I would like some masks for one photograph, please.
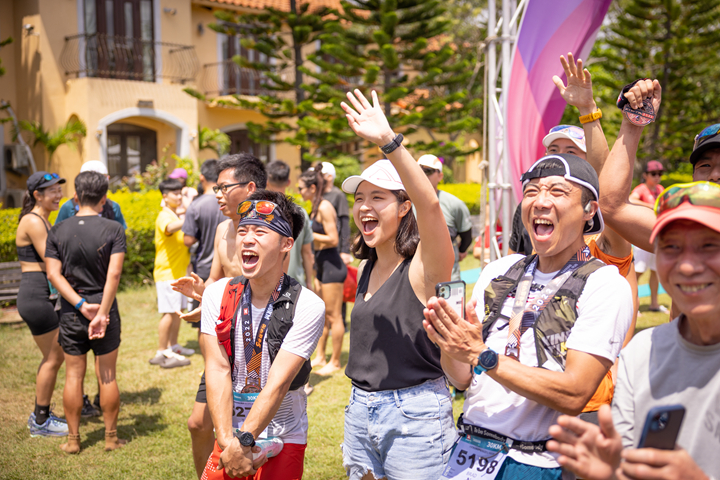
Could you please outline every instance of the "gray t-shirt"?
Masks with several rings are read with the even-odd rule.
[[[183,234],[195,237],[198,241],[198,247],[196,252],[195,273],[205,280],[209,277],[214,253],[214,242],[216,229],[219,223],[223,222],[226,218],[220,210],[215,196],[211,194],[205,194],[195,198],[190,204],[186,212],[182,230]]]
[[[302,255],[301,251],[303,246],[313,241],[313,235],[308,214],[302,207],[301,210],[304,216],[304,226],[293,246],[291,250],[288,269],[288,274],[305,287],[306,283],[305,274],[302,263]]]
[[[470,218],[470,213],[465,203],[453,195],[441,190],[438,193],[438,197],[443,214],[452,239],[455,256],[455,260],[452,273],[452,280],[460,280],[459,257],[459,253],[457,237],[458,234],[472,229],[472,224]]]
[[[622,435],[624,447],[637,447],[648,412],[653,407],[679,404],[687,408],[677,442],[683,447],[707,475],[720,478],[720,380],[720,344],[701,346],[689,343],[679,333],[679,321],[677,320],[638,333],[620,355],[618,377],[613,400],[613,418],[616,429]]]

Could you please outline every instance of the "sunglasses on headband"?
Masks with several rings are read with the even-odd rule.
[[[720,209],[720,185],[710,182],[701,181],[697,182],[673,185],[665,189],[657,199],[655,205],[655,211],[658,216],[664,212],[676,208],[686,201],[695,206],[703,206],[712,207]]]
[[[697,149],[701,144],[713,137],[717,136],[720,132],[720,124],[714,124],[704,129],[695,137],[693,150]]]
[[[274,217],[273,213],[278,206],[274,203],[266,200],[247,200],[238,205],[237,214],[241,216],[241,220],[247,217],[259,217],[269,223]]]
[[[559,125],[550,129],[549,133],[563,132],[574,138],[581,140],[584,139],[584,130],[579,127],[571,125]]]

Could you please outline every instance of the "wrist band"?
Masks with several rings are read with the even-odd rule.
[[[579,116],[579,120],[581,124],[584,124],[589,123],[598,119],[602,118],[602,112],[599,108],[597,110],[589,114],[581,116]]]
[[[391,142],[385,145],[380,147],[381,151],[387,155],[395,150],[402,145],[402,142],[404,138],[402,134],[397,134]]]
[[[75,306],[75,309],[78,310],[80,310],[81,306],[86,302],[86,299],[82,298],[81,299]]]

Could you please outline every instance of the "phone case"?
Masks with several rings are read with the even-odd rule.
[[[674,449],[675,447],[684,416],[685,412],[685,408],[681,405],[671,405],[654,407],[648,412],[639,443],[637,448],[652,448],[670,450]]]
[[[465,297],[466,285],[464,281],[459,281],[441,282],[436,285],[436,296],[440,298],[444,298],[448,303],[458,314],[461,318],[465,318]]]

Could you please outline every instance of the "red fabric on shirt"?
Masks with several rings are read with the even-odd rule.
[[[650,204],[654,204],[657,198],[662,192],[665,188],[659,184],[655,186],[654,193],[645,183],[641,183],[633,190],[633,194],[637,193],[640,201]]]

